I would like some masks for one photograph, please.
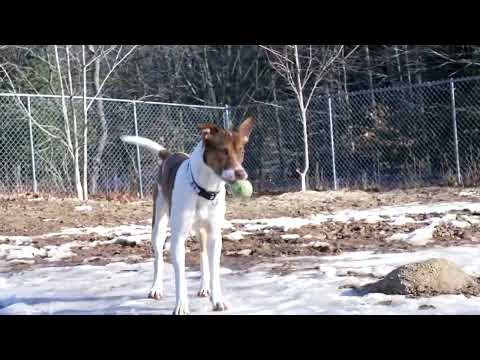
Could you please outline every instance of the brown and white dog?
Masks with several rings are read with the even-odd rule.
[[[254,122],[254,118],[248,118],[239,127],[237,131],[229,131],[212,124],[203,124],[199,126],[202,139],[197,145],[190,156],[182,153],[171,153],[158,143],[145,138],[134,136],[123,136],[122,141],[147,148],[158,153],[161,162],[154,190],[154,202],[152,238],[155,253],[154,270],[154,278],[149,297],[159,300],[163,295],[163,272],[164,268],[163,251],[169,219],[171,231],[171,254],[175,272],[176,294],[176,305],[173,314],[188,314],[189,310],[185,272],[185,242],[192,229],[201,244],[201,284],[198,296],[210,296],[214,310],[221,311],[228,309],[220,285],[220,262],[222,243],[221,231],[224,221],[226,207],[225,200],[225,183],[246,179],[248,175],[242,166],[244,155],[244,148],[249,138]]]

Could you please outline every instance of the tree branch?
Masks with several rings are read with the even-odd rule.
[[[139,45],[134,45],[119,61],[115,61],[114,65],[113,66],[107,74],[103,80],[97,92],[94,97],[95,98],[100,94],[106,82],[115,69],[135,50],[138,46]],[[95,100],[96,99],[92,99],[89,103],[87,107],[87,111],[91,106]],[[117,53],[117,57],[118,59],[118,55]]]

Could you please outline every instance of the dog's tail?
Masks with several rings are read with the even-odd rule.
[[[170,153],[165,147],[159,144],[152,140],[143,137],[137,136],[131,136],[126,135],[119,137],[123,142],[143,147],[149,150],[158,154],[161,159],[165,159]]]

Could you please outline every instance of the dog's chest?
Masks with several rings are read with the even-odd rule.
[[[225,202],[224,193],[219,193],[216,199],[212,201],[201,198],[198,199],[196,206],[195,217],[196,222],[202,222],[220,221],[224,218],[225,212]]]

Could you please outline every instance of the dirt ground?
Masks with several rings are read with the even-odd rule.
[[[392,225],[386,221],[371,223],[359,221],[345,223],[329,221],[318,225],[305,226],[287,232],[296,238],[285,239],[282,235],[287,234],[283,230],[274,228],[255,232],[240,241],[229,240],[227,235],[233,231],[242,229],[240,224],[231,230],[224,231],[222,265],[233,268],[248,266],[265,260],[288,256],[303,256],[339,254],[345,251],[372,250],[379,252],[408,251],[418,248],[403,241],[388,241],[389,236],[399,232],[408,233],[419,228],[419,224]],[[0,235],[7,236],[17,235],[32,236],[56,232],[64,228],[95,226],[99,225],[108,226],[131,224],[149,225],[152,211],[151,200],[140,201],[125,197],[91,200],[86,205],[72,199],[61,199],[50,196],[38,196],[30,194],[13,196],[0,196]],[[358,191],[333,191],[297,193],[254,197],[248,200],[228,199],[226,219],[258,219],[284,216],[303,217],[321,212],[333,212],[341,209],[352,208],[364,209],[390,205],[417,202],[425,204],[449,201],[478,201],[478,196],[464,195],[466,191],[477,194],[479,190],[447,188],[425,188],[377,193]],[[11,265],[8,270],[20,270],[35,266],[48,266],[90,264],[102,265],[114,261],[137,262],[153,258],[153,252],[150,242],[132,243],[117,242],[91,246],[72,246],[74,256],[52,263],[38,256],[32,261],[20,262]],[[449,246],[480,242],[480,227],[476,226],[466,229],[442,226],[438,228],[434,235],[435,242],[428,246]],[[73,240],[87,242],[113,239],[107,236],[89,235],[54,236],[47,239],[34,238],[32,246],[40,248],[46,245],[59,245]],[[193,238],[187,241],[187,265],[197,268],[199,263],[199,245]],[[169,262],[169,254],[166,250],[165,259]],[[80,206],[87,205],[88,209]]]
[[[0,221],[0,235],[36,235],[59,231],[63,228],[72,227],[81,227],[101,225],[107,226],[142,223],[151,218],[152,210],[152,199],[141,201],[137,199],[124,196],[119,196],[106,200],[90,200],[87,205],[91,206],[91,211],[79,211],[74,209],[82,204],[73,199],[66,199],[56,198],[52,196],[27,194],[4,196],[0,195],[0,210],[2,214]],[[348,208],[368,209],[383,206],[415,202],[426,203],[436,203],[444,201],[478,201],[478,197],[458,195],[466,189],[433,187],[420,189],[398,190],[379,193],[359,191],[309,191],[302,193],[296,192],[270,196],[255,196],[246,200],[228,198],[226,219],[249,219],[272,218],[284,216],[295,217],[303,217],[321,212],[331,212]],[[469,190],[473,192],[479,190]]]

